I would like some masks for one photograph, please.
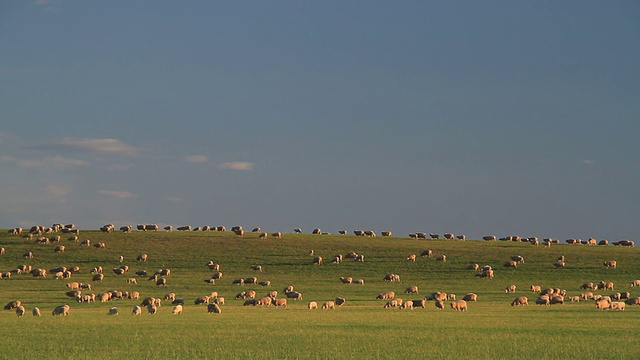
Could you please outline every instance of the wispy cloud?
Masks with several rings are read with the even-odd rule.
[[[48,185],[46,188],[46,193],[53,196],[58,197],[63,197],[71,193],[71,189],[69,186],[53,185]]]
[[[70,159],[59,156],[50,157],[46,157],[42,159],[18,159],[14,157],[10,156],[1,156],[0,161],[5,161],[12,162],[23,168],[41,168],[45,167],[60,168],[68,168],[89,166],[91,164],[89,162],[82,160],[74,159]]]
[[[590,160],[586,159],[588,160],[582,160],[582,164],[588,165],[592,165],[596,163],[595,162],[594,160]]]
[[[103,139],[87,138],[81,139],[69,138],[65,138],[58,141],[31,146],[28,148],[40,150],[54,150],[74,152],[88,152],[106,154],[119,154],[132,155],[137,154],[139,150],[132,146],[123,143],[116,139]]]
[[[106,166],[105,169],[112,171],[122,170],[126,170],[130,169],[134,167],[134,164],[114,164],[112,165]]]
[[[254,163],[248,162],[239,162],[235,161],[237,162],[228,162],[222,163],[219,167],[223,169],[230,169],[235,170],[248,171],[253,169]]]
[[[202,155],[190,155],[192,156],[187,156],[183,158],[184,161],[189,162],[196,163],[203,162],[207,162],[208,160],[208,158],[206,156]]]
[[[100,190],[97,192],[103,195],[110,196],[118,198],[129,198],[134,196],[134,194],[130,192],[126,191],[118,191],[104,190]]]
[[[172,202],[180,202],[184,201],[184,199],[180,197],[166,197],[166,200]]]

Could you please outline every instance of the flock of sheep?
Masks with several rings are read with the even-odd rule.
[[[568,297],[566,290],[557,288],[541,289],[540,285],[530,285],[530,292],[538,294],[535,303],[541,305],[564,304],[565,298],[570,301],[591,300],[598,309],[613,309],[624,310],[627,305],[640,305],[640,297],[631,297],[630,292],[613,293],[606,295],[594,294],[593,290],[614,291],[613,282],[602,281],[598,283],[585,283],[580,288],[591,291]],[[433,292],[418,300],[404,300],[396,296],[394,290],[377,294],[376,299],[385,301],[383,307],[404,309],[425,308],[428,301],[433,301],[436,308],[443,309],[447,300],[451,309],[462,312],[468,310],[468,303],[478,301],[478,294],[471,292],[467,293],[459,300],[455,294],[440,292]],[[9,229],[9,234],[31,238],[35,237],[38,244],[57,244],[54,252],[64,252],[67,246],[59,245],[62,236],[54,235],[59,232],[72,234],[68,240],[79,242],[80,246],[91,246],[91,240],[78,241],[79,230],[72,224],[55,224],[51,227],[34,226],[27,232],[20,228]],[[95,294],[82,292],[92,290],[92,284],[72,281],[67,283],[65,295],[80,303],[91,303],[125,299],[140,300],[140,292],[110,290]],[[239,292],[234,298],[244,300],[243,306],[263,306],[288,307],[287,299],[302,300],[303,294],[288,285],[279,297],[278,291],[272,290],[261,297],[253,290]],[[68,279],[81,270],[78,266],[67,267],[61,266],[49,269],[35,268],[29,265],[20,265],[12,270],[0,273],[0,279],[26,273],[36,277],[46,277],[51,273],[55,279]],[[173,315],[182,314],[186,299],[177,297],[175,293],[167,293],[163,298],[145,297],[139,304],[132,307],[131,314],[140,315],[144,307],[149,314],[156,314],[163,301],[171,301]],[[194,305],[205,304],[208,313],[220,313],[225,301],[216,291],[194,299]],[[325,301],[320,307],[317,301],[310,301],[307,305],[308,309],[334,309],[347,303],[345,298],[337,297],[333,300]],[[490,279],[494,277],[494,270],[490,265],[469,264],[468,269],[475,271],[475,276]],[[164,268],[156,271],[147,279],[155,281],[155,286],[166,286],[172,270]],[[204,282],[212,284],[223,278],[220,265],[210,260],[204,266],[215,272]],[[345,255],[339,254],[332,257],[331,263],[342,263],[346,258],[356,262],[365,262],[365,255],[353,252]],[[260,281],[255,277],[232,279],[234,285],[256,285],[268,287],[272,284],[268,281]],[[19,318],[27,312],[21,300],[12,300],[4,306],[4,310],[14,310]],[[226,231],[225,227],[202,227],[180,226],[177,231]],[[514,255],[505,262],[503,267],[516,268],[525,261],[522,255]],[[608,245],[608,241],[569,239],[568,244]],[[94,283],[104,280],[104,269],[99,265],[90,270]],[[439,261],[447,262],[446,254],[434,255],[433,250],[423,250],[419,257],[434,258]],[[52,315],[68,316],[71,307],[66,303],[52,309]],[[510,236],[498,239],[508,241],[525,241],[535,245],[539,243],[537,238],[523,238]],[[342,284],[364,284],[366,280],[340,276]],[[129,265],[112,268],[114,275],[124,277],[129,271]],[[525,296],[518,296],[511,302],[512,306],[529,305],[529,299]],[[135,226],[138,231],[159,231],[157,224]],[[383,277],[383,282],[400,282],[400,275],[392,273]],[[355,230],[353,235],[375,237],[376,233],[370,230]],[[323,258],[310,250],[309,255],[314,256],[311,265],[323,265]],[[406,287],[404,294],[419,294],[418,285]],[[100,228],[101,232],[110,233],[116,231],[113,223]],[[443,238],[465,240],[466,236],[446,233]],[[565,267],[565,259],[562,255],[552,264],[556,267]],[[238,225],[230,229],[238,236],[244,235],[244,229]],[[602,263],[607,268],[617,268],[617,263],[614,259]],[[631,247],[635,244],[627,239],[612,244]],[[136,257],[137,262],[146,262],[149,254],[143,253]],[[114,306],[108,310],[108,315],[119,315],[119,308]],[[270,235],[259,228],[255,228],[251,231],[260,233],[260,239]],[[411,233],[411,238],[427,238],[427,233]],[[559,241],[545,237],[542,242],[547,246]],[[509,285],[504,293],[515,293],[517,285]],[[415,262],[419,255],[411,253],[405,260]],[[41,316],[41,311],[37,306],[32,309],[32,316]],[[133,232],[133,226],[125,226],[118,228],[124,232]],[[137,277],[128,277],[126,283],[137,284]],[[252,270],[262,272],[262,265],[251,265]],[[134,273],[138,276],[149,276],[144,269]],[[92,244],[97,248],[105,248],[107,244],[100,242]],[[485,241],[498,240],[495,236],[484,236]],[[33,259],[33,253],[29,252],[22,255],[27,259]],[[319,228],[313,230],[312,234],[325,234]],[[631,286],[640,286],[640,280],[634,280]],[[283,237],[281,232],[270,234],[278,238]],[[392,236],[392,232],[384,231],[382,236]],[[0,248],[0,255],[6,254],[6,248]],[[429,238],[439,238],[438,234],[429,234]],[[172,231],[172,226],[166,226],[163,230]],[[295,229],[293,233],[301,233],[302,229]],[[346,234],[346,230],[340,230],[339,234]],[[49,237],[43,234],[53,234]]]

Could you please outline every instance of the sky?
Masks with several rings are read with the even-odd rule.
[[[640,4],[635,1],[231,1],[108,1],[41,0],[0,2],[0,228],[74,222],[80,229],[141,224],[260,227],[266,231],[356,230],[393,231],[397,237],[416,232],[467,234],[467,238],[514,235],[558,238],[640,239],[640,86]]]

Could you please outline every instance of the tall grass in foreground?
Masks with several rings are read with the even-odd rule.
[[[640,295],[629,285],[633,279],[640,278],[640,263],[638,249],[560,245],[551,248],[535,247],[527,244],[506,242],[412,240],[399,238],[358,238],[350,236],[319,236],[286,234],[283,239],[258,240],[256,234],[248,234],[243,240],[227,233],[207,233],[197,232],[110,234],[83,231],[81,238],[107,242],[107,249],[81,248],[78,244],[67,242],[67,253],[54,253],[52,245],[38,245],[3,232],[0,241],[8,252],[0,258],[0,271],[7,271],[22,263],[45,268],[61,265],[79,265],[83,269],[70,280],[92,283],[95,293],[112,289],[141,291],[142,296],[160,297],[170,291],[187,300],[183,315],[172,316],[170,305],[162,306],[157,315],[130,316],[131,307],[140,301],[122,300],[93,304],[76,303],[64,295],[66,280],[38,279],[24,274],[0,281],[0,306],[14,299],[21,299],[29,311],[34,305],[42,308],[43,316],[18,318],[13,311],[0,312],[0,334],[4,342],[0,359],[108,359],[121,358],[144,359],[223,359],[266,358],[283,359],[442,358],[505,359],[510,358],[571,359],[636,358],[640,353],[640,307],[630,307],[623,311],[600,311],[589,301],[544,307],[510,307],[510,300],[521,295],[536,299],[528,290],[530,284],[567,289],[570,295],[578,295],[583,281],[615,281],[617,291],[630,291],[633,297]],[[469,311],[462,313],[436,309],[431,301],[424,310],[383,309],[384,302],[374,299],[378,292],[393,290],[403,299],[418,299],[431,292],[440,291],[462,295],[467,292],[478,292],[480,301],[469,304]],[[237,292],[254,288],[262,296],[269,290],[279,290],[291,284],[304,294],[303,301],[289,300],[288,308],[245,307],[234,297]],[[125,284],[125,279],[143,267],[150,272],[163,267],[172,268],[167,288],[159,288],[145,278],[138,276],[138,285]],[[366,263],[311,265],[310,248],[328,260],[335,254],[355,251],[366,255]],[[192,304],[194,299],[215,290],[228,300],[221,314],[207,314],[205,306]],[[306,310],[307,301],[323,302],[342,295],[348,302],[337,310]],[[495,266],[496,279],[478,279],[466,266],[473,262]],[[251,276],[273,282],[270,288],[231,285],[232,279]],[[428,248],[448,257],[446,264],[425,257],[409,263],[404,258]],[[204,265],[210,259],[222,264],[223,279],[212,285],[202,282],[212,274]],[[527,261],[516,269],[503,268],[502,264],[515,253],[524,256]],[[68,302],[72,309],[68,317],[53,317],[50,313],[54,306]],[[102,283],[92,282],[89,268],[101,264],[105,269],[105,279]],[[117,260],[121,254],[132,271],[123,277],[116,276],[110,269],[121,265]],[[365,285],[344,285],[337,279],[341,276],[365,278]],[[401,275],[402,283],[386,283],[381,279],[390,271]],[[556,269],[550,264],[561,254],[567,258],[567,269]],[[402,292],[410,285],[419,285],[421,294],[406,295]],[[618,260],[618,269],[605,269],[601,263],[606,260]],[[504,289],[509,283],[518,285],[516,294],[505,294]],[[150,254],[147,263],[136,262],[135,257],[142,252]],[[120,316],[106,316],[110,306],[119,306]],[[250,270],[252,264],[264,265],[264,274]],[[34,251],[35,259],[22,259],[24,251]]]

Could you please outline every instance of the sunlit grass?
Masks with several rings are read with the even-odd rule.
[[[486,359],[519,358],[632,358],[640,353],[636,337],[640,330],[639,317],[640,307],[630,307],[623,311],[599,311],[590,301],[545,307],[510,307],[510,302],[517,296],[528,296],[532,304],[536,296],[528,291],[531,284],[566,289],[570,295],[578,295],[582,282],[614,281],[617,291],[635,291],[628,285],[640,275],[639,252],[634,248],[573,246],[534,247],[525,243],[507,242],[414,240],[406,238],[362,238],[354,236],[287,234],[281,239],[260,240],[251,232],[241,239],[230,233],[200,232],[144,232],[106,234],[82,230],[80,238],[108,244],[106,249],[88,248],[63,240],[68,250],[64,253],[53,253],[53,245],[39,245],[1,231],[0,243],[8,252],[0,257],[0,271],[9,271],[21,263],[48,269],[60,265],[79,265],[83,269],[69,280],[92,283],[95,293],[112,289],[139,291],[143,298],[173,292],[186,300],[184,314],[174,316],[168,303],[155,315],[131,316],[131,308],[140,301],[122,300],[92,304],[77,303],[64,295],[66,280],[42,279],[23,274],[0,280],[0,304],[20,299],[29,312],[21,319],[11,310],[0,313],[0,334],[4,340],[2,358],[19,359],[43,358],[58,359],[168,358],[177,359],[206,358],[235,359],[253,357],[287,359],[368,358],[465,358]],[[480,300],[469,304],[469,312],[436,309],[433,302],[427,302],[427,308],[410,310],[383,309],[384,301],[375,300],[377,293],[391,290],[404,299],[419,299],[432,292],[443,291],[461,296],[468,292],[477,292]],[[245,307],[234,297],[238,292],[253,289],[262,297],[270,290],[282,291],[289,284],[304,294],[301,301],[290,300],[287,308]],[[161,268],[171,268],[166,288],[159,288],[145,277],[138,277],[138,285],[124,282],[137,270],[146,269],[150,274]],[[194,298],[216,291],[227,299],[221,314],[208,314],[205,306],[193,304]],[[309,310],[305,307],[311,299],[321,304],[338,296],[345,297],[348,303],[335,310]],[[497,273],[494,279],[480,279],[465,267],[473,262],[492,265]],[[419,257],[415,263],[404,260],[412,253],[419,254],[425,248],[448,256],[447,263]],[[367,255],[364,264],[346,260],[341,264],[329,264],[332,256],[353,251]],[[224,277],[213,285],[203,283],[213,273],[203,265],[210,260],[220,263]],[[272,287],[232,285],[232,279],[252,277],[271,281]],[[527,261],[516,269],[503,268],[502,264],[515,254],[523,255]],[[71,313],[67,318],[50,316],[53,307],[65,303],[71,304]],[[93,283],[88,270],[98,265],[105,267],[105,281]],[[121,254],[132,270],[123,276],[116,276],[110,269],[122,265],[118,260]],[[365,279],[365,285],[345,285],[338,280],[342,275]],[[566,255],[567,269],[556,269],[550,264],[560,255]],[[382,282],[383,276],[391,272],[401,274],[401,283]],[[311,264],[310,249],[325,259],[325,264],[318,266]],[[618,269],[605,269],[601,263],[606,260],[618,260]],[[419,285],[420,294],[403,295],[405,287]],[[33,318],[29,311],[36,305],[42,309],[43,317]],[[110,306],[119,306],[120,316],[106,316]],[[506,294],[503,289],[510,284],[517,284],[516,294]],[[146,263],[136,261],[136,256],[143,252],[150,255]],[[255,263],[264,266],[263,274],[250,269]],[[21,258],[26,250],[35,253],[35,259]]]

